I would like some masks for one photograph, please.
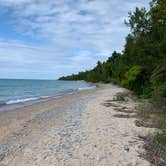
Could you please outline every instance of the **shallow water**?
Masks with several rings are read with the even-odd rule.
[[[0,106],[1,108],[5,106],[6,105],[13,105],[21,103],[29,103],[33,101],[43,100],[48,99],[54,97],[62,96],[64,95],[73,93],[78,91],[87,89],[92,88],[94,88],[94,86],[88,83],[81,81],[70,81],[50,80],[35,80],[7,79],[0,79]]]

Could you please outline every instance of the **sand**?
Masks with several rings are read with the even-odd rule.
[[[136,110],[135,108],[138,103],[130,98],[126,101],[111,101],[118,92],[129,93],[126,89],[111,85],[100,85],[98,88],[91,90],[84,91],[74,94],[44,102],[39,103],[10,111],[0,112],[0,166],[150,166],[149,162],[139,156],[144,152],[142,139],[139,139],[139,135],[146,135],[154,130],[135,126],[136,114]]]

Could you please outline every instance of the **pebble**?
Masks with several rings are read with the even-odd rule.
[[[9,154],[9,150],[7,146],[3,144],[0,144],[0,161],[1,161]]]
[[[124,148],[125,151],[129,152],[129,147],[126,145]]]

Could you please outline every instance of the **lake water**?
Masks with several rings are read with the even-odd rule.
[[[0,109],[4,108],[4,106],[10,105],[11,108],[12,104],[14,107],[17,103],[17,105],[21,103],[32,103],[32,101],[36,101],[45,100],[50,98],[57,97],[73,93],[82,90],[94,88],[94,85],[81,81],[70,81],[50,80],[33,80],[13,79],[0,79]]]

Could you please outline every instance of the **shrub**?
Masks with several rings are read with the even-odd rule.
[[[125,74],[125,79],[121,81],[122,86],[123,86],[132,90],[139,94],[141,94],[143,90],[144,78],[143,78],[144,76],[142,71],[143,71],[141,67],[139,66],[134,66],[130,68]]]
[[[161,63],[153,72],[152,77],[151,75],[151,80],[153,87],[152,98],[154,103],[155,103],[160,107],[158,108],[162,108],[166,107],[166,67],[165,63]],[[165,60],[164,62],[166,62]]]
[[[162,85],[161,84],[158,88],[157,86],[152,93],[152,98],[154,103],[155,103],[159,106],[164,108],[165,106],[166,108],[166,83]]]
[[[117,95],[113,97],[113,100],[116,101],[126,101],[125,97],[121,95]]]

